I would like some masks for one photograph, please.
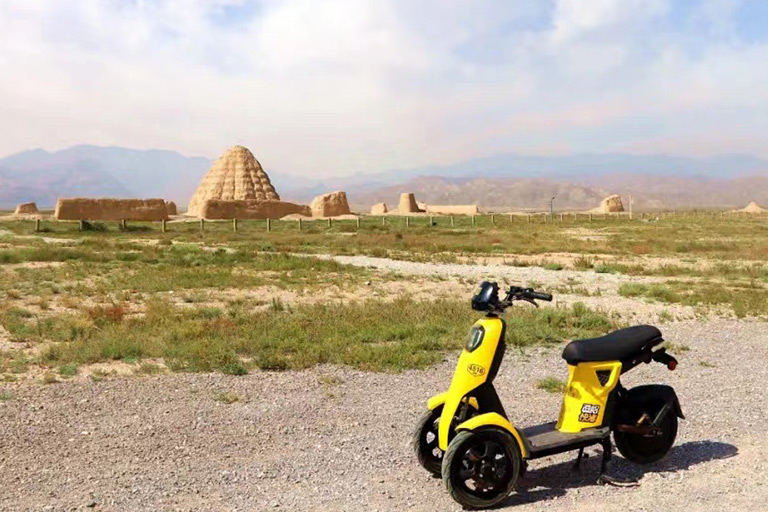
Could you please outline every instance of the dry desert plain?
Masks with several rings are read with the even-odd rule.
[[[763,389],[768,373],[768,216],[681,215],[530,223],[520,218],[457,218],[453,227],[445,217],[428,226],[427,219],[365,218],[361,221],[305,222],[301,233],[294,222],[274,222],[267,233],[264,221],[242,221],[236,234],[229,223],[207,223],[203,234],[196,223],[171,221],[165,234],[157,224],[132,222],[122,231],[116,223],[96,223],[79,233],[77,224],[44,221],[36,234],[32,220],[0,222],[0,510],[213,510],[404,511],[458,510],[440,481],[430,478],[417,464],[408,447],[410,432],[430,396],[445,388],[468,329],[475,317],[467,300],[481,279],[531,286],[554,293],[557,301],[540,309],[520,307],[507,312],[509,350],[496,384],[513,422],[522,426],[552,419],[560,407],[556,387],[567,375],[560,353],[566,339],[601,334],[619,326],[641,322],[657,323],[681,364],[675,373],[653,364],[630,373],[626,385],[664,381],[676,387],[687,419],[681,423],[677,445],[664,461],[642,468],[618,459],[619,471],[640,478],[640,487],[625,489],[594,486],[599,459],[596,449],[579,472],[572,471],[568,455],[533,462],[525,479],[503,508],[526,510],[669,510],[764,509],[768,496],[768,435],[761,426],[768,415]]]

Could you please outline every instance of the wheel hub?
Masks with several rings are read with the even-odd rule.
[[[493,491],[498,485],[500,481],[500,476],[504,474],[504,465],[508,462],[502,450],[494,444],[485,443],[484,445],[471,448],[466,453],[466,466],[468,470],[467,480],[472,482],[475,490],[484,492]]]

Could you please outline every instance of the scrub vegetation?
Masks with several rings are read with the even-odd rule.
[[[554,377],[547,377],[536,382],[536,387],[547,392],[560,394],[564,392],[566,388],[566,382],[561,380]]]
[[[467,303],[475,282],[465,278],[453,279],[451,293],[414,295],[405,285],[412,277],[340,263],[317,255],[360,255],[429,263],[531,266],[561,277],[548,291],[594,301],[616,293],[627,299],[667,305],[664,321],[676,321],[682,305],[701,311],[723,311],[739,317],[768,317],[768,221],[763,217],[679,216],[650,221],[604,219],[546,222],[537,217],[496,215],[492,225],[490,216],[466,217],[435,217],[435,226],[423,217],[410,219],[372,217],[356,220],[303,222],[273,221],[269,233],[265,221],[241,221],[235,234],[231,223],[207,222],[203,233],[195,222],[170,223],[165,234],[158,224],[132,222],[125,231],[115,223],[91,223],[81,233],[76,223],[42,222],[42,232],[35,233],[32,221],[3,222],[0,233],[0,378],[9,383],[31,373],[46,383],[88,377],[96,381],[115,374],[115,369],[98,365],[113,362],[131,367],[130,374],[151,375],[168,371],[215,371],[240,375],[254,369],[299,369],[329,362],[377,372],[429,367],[463,345],[467,330],[477,315]],[[515,308],[506,314],[510,346],[556,343],[566,339],[599,335],[619,326],[619,317],[577,302],[569,307]],[[607,290],[578,278],[589,273],[640,277]],[[439,290],[446,276],[420,276]]]
[[[715,307],[726,308],[739,318],[748,317],[768,317],[768,289],[764,284],[755,282],[715,282],[707,280],[691,280],[679,281],[673,280],[660,284],[628,283],[620,285],[619,294],[626,297],[641,297],[654,301],[679,304],[704,308]]]
[[[0,311],[0,319],[15,339],[43,346],[37,362],[45,367],[58,367],[60,376],[76,375],[78,365],[118,360],[138,364],[144,359],[162,359],[171,371],[218,371],[231,374],[241,374],[252,368],[271,370],[301,369],[324,363],[347,365],[365,370],[390,371],[427,367],[442,360],[445,351],[462,348],[470,324],[477,318],[464,300],[416,301],[408,297],[391,301],[371,300],[358,303],[297,306],[291,310],[250,312],[236,306],[223,310],[207,308],[181,308],[159,299],[150,300],[143,315],[127,316],[115,310],[68,313],[40,318],[29,317],[18,310]],[[580,304],[567,309],[536,309],[518,308],[507,315],[509,327],[508,343],[515,346],[561,343],[565,338],[595,336],[616,327],[615,321]],[[6,353],[5,366],[9,368],[18,363]]]
[[[542,222],[543,216],[535,216],[530,223],[525,216],[496,215],[492,225],[490,215],[477,216],[473,224],[470,217],[455,217],[453,228],[449,217],[434,217],[431,226],[428,217],[411,218],[407,228],[405,217],[386,217],[383,225],[380,217],[362,218],[359,229],[355,220],[335,220],[330,228],[324,221],[304,221],[300,232],[297,221],[272,221],[270,233],[266,228],[266,220],[239,221],[237,234],[229,222],[207,222],[203,234],[197,222],[169,223],[167,233],[161,233],[159,223],[134,222],[124,232],[117,223],[97,223],[98,229],[79,232],[76,223],[43,222],[44,236],[87,241],[150,239],[165,242],[205,242],[209,244],[255,244],[266,250],[293,252],[413,257],[418,255],[462,254],[484,256],[511,254],[532,255],[551,253],[567,253],[583,255],[573,263],[574,268],[610,271],[611,267],[600,260],[600,256],[674,256],[682,258],[712,258],[719,261],[764,261],[768,254],[768,219],[764,216],[736,217],[708,214],[665,216],[658,220],[635,220],[595,217],[593,222],[566,217],[564,221]],[[33,222],[19,221],[2,226],[16,234],[29,235],[34,229]],[[21,258],[52,257],[47,255],[25,254]],[[75,258],[73,251],[63,250],[60,254]],[[81,252],[76,259],[87,259],[93,257]],[[673,267],[662,272],[676,271]]]

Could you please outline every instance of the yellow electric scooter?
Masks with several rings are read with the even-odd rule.
[[[505,351],[505,322],[497,316],[516,301],[526,301],[535,305],[535,300],[551,301],[553,296],[527,288],[511,287],[503,300],[499,300],[499,286],[495,283],[483,282],[472,300],[473,309],[487,314],[472,327],[466,346],[460,356],[449,390],[428,400],[428,412],[423,416],[414,433],[413,446],[420,464],[431,473],[442,478],[453,498],[466,508],[489,508],[503,501],[513,490],[529,460],[573,450],[579,450],[576,466],[580,464],[585,446],[602,445],[603,456],[598,483],[622,484],[627,482],[609,476],[606,471],[611,454],[611,433],[620,452],[628,460],[642,464],[656,461],[664,457],[673,444],[677,433],[678,418],[684,418],[674,389],[664,385],[645,385],[626,390],[620,383],[620,376],[641,363],[659,362],[674,370],[678,362],[662,348],[653,348],[664,341],[657,327],[643,325],[622,329],[598,338],[573,341],[564,348],[563,357],[567,361],[569,374],[558,421],[521,429],[510,423],[493,384]]]

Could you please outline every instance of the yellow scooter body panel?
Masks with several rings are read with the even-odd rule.
[[[481,343],[471,352],[465,347],[460,356],[448,391],[445,395],[444,406],[439,423],[438,434],[438,446],[443,452],[447,449],[451,424],[462,399],[471,391],[486,382],[504,328],[503,321],[496,317],[487,317],[477,321],[473,327],[473,334],[480,328],[484,332]]]
[[[430,411],[442,405],[446,402],[448,396],[447,392],[434,396],[428,399],[427,406]],[[477,399],[472,396],[469,400],[469,404],[475,408],[475,410],[479,408]]]
[[[581,363],[575,366],[569,365],[569,374],[559,418],[556,428],[562,432],[575,433],[580,432],[584,429],[598,427],[602,425],[608,397],[618,382],[621,372],[621,361],[608,361],[606,362],[597,362]],[[598,377],[600,371],[605,383],[601,383]]]
[[[500,427],[510,432],[517,441],[520,448],[522,457],[525,458],[529,455],[520,435],[515,427],[506,419],[498,413],[486,413],[474,417],[464,422],[457,426],[457,431],[466,430],[473,430],[487,426],[495,426]]]

